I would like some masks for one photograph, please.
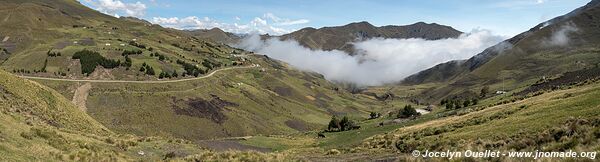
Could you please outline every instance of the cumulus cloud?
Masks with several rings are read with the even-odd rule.
[[[542,46],[546,47],[559,46],[565,46],[569,44],[570,40],[569,35],[580,30],[572,23],[568,23],[561,26],[555,31],[552,34],[549,38],[542,41]]]
[[[278,17],[271,13],[267,13],[260,17],[256,17],[249,22],[244,24],[234,23],[225,23],[214,20],[207,17],[201,18],[194,16],[187,17],[183,18],[173,17],[168,18],[162,17],[154,17],[152,20],[153,23],[172,28],[189,30],[192,29],[210,29],[216,27],[228,32],[246,34],[251,33],[255,33],[276,35],[280,35],[292,32],[294,30],[280,27],[281,26],[287,26],[307,23],[310,21],[305,19],[294,20],[283,18]],[[236,21],[241,21],[240,17],[235,17]]]
[[[83,0],[86,2],[92,5],[97,10],[106,14],[110,15],[114,15],[115,17],[119,17],[119,14],[127,15],[128,16],[141,17],[145,15],[145,12],[147,8],[146,5],[138,1],[139,2],[133,3],[125,3],[119,0]]]
[[[329,80],[339,82],[356,84],[360,86],[370,86],[396,82],[400,81],[406,77],[417,72],[447,61],[461,59],[466,59],[482,51],[486,48],[498,43],[506,38],[494,35],[489,31],[485,30],[474,30],[455,39],[430,40],[418,39],[389,39],[377,38],[353,43],[357,51],[362,51],[360,54],[352,56],[342,51],[336,50],[329,51],[317,50],[312,50],[301,46],[298,42],[289,40],[284,41],[274,38],[263,41],[256,35],[249,36],[235,46],[248,50],[267,55],[270,57],[284,61],[297,68],[322,74]]]

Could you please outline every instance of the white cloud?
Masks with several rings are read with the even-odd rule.
[[[118,15],[120,14],[129,16],[140,17],[144,16],[147,8],[146,5],[138,1],[139,2],[133,3],[125,3],[119,0],[82,0],[90,4],[97,10],[106,14],[110,15],[114,15],[115,17],[119,17]]]
[[[544,47],[561,46],[565,46],[569,44],[570,40],[569,36],[571,33],[579,31],[575,24],[571,23],[567,23],[567,24],[562,25],[558,30],[553,32],[550,38],[546,39],[542,41],[542,46]]]
[[[262,17],[270,19],[275,22],[274,25],[281,26],[286,26],[302,24],[309,23],[310,21],[306,19],[304,19],[292,20],[278,17],[271,13],[267,13]]]
[[[256,17],[246,24],[232,23],[234,24],[220,22],[216,20],[211,19],[207,17],[201,19],[197,17],[193,16],[183,18],[173,17],[169,18],[159,17],[154,17],[152,20],[153,23],[161,25],[167,27],[179,29],[210,29],[216,27],[228,32],[237,33],[255,33],[276,35],[280,35],[288,33],[294,30],[277,27],[275,26],[287,26],[291,25],[304,23],[308,23],[308,20],[291,20],[283,18],[280,18],[272,14],[268,13],[261,17]],[[238,17],[234,18],[238,21],[242,20]]]
[[[537,0],[536,3],[538,4],[542,4],[546,2],[546,0]]]
[[[250,36],[236,46],[240,48],[257,52],[288,63],[293,66],[303,70],[316,72],[324,75],[328,80],[340,82],[352,83],[362,86],[380,85],[384,84],[397,82],[412,74],[450,60],[465,59],[469,58],[489,47],[505,39],[505,37],[493,35],[490,31],[484,30],[473,30],[471,33],[461,35],[459,38],[451,39],[434,40],[414,39],[389,39],[377,38],[360,42],[353,43],[357,51],[363,51],[360,55],[351,56],[344,52],[336,50],[329,51],[313,50],[304,47],[295,41],[281,41],[275,38],[263,41],[256,35]]]

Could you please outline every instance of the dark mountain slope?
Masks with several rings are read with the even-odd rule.
[[[283,40],[296,40],[302,45],[311,49],[334,50],[342,50],[348,52],[353,52],[352,45],[350,43],[355,41],[379,37],[384,38],[421,38],[431,40],[459,37],[458,36],[463,33],[448,26],[445,26],[433,23],[429,24],[421,22],[409,25],[401,26],[389,26],[377,27],[367,22],[358,22],[342,26],[332,27],[324,27],[319,29],[311,28],[305,28],[279,37]]]

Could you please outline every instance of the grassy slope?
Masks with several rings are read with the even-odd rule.
[[[281,134],[315,129],[323,126],[333,114],[349,114],[353,116],[366,117],[369,111],[378,110],[376,101],[366,98],[361,95],[352,95],[346,92],[334,90],[336,87],[318,75],[301,72],[287,68],[278,68],[280,63],[252,56],[244,65],[261,64],[261,68],[225,71],[207,79],[179,83],[143,84],[93,83],[86,105],[88,113],[111,130],[142,135],[159,135],[180,137],[193,140],[259,134]],[[50,1],[5,1],[0,8],[0,36],[10,36],[8,43],[16,43],[18,47],[13,49],[10,57],[0,67],[7,71],[22,69],[32,71],[41,69],[47,59],[47,73],[23,74],[36,76],[79,79],[157,80],[156,76],[150,76],[138,71],[144,62],[153,67],[157,74],[164,70],[170,73],[174,70],[181,74],[184,68],[174,61],[181,60],[198,65],[202,69],[206,69],[200,62],[205,59],[221,63],[228,67],[232,66],[233,61],[241,59],[229,55],[237,50],[222,44],[195,38],[182,32],[144,23],[138,20],[126,19],[119,19],[102,14],[70,0],[52,0]],[[124,61],[121,50],[142,50],[143,54],[130,56],[134,65],[128,70],[123,67],[107,70],[98,69],[89,77],[82,75],[78,61],[70,59],[73,54],[83,49],[97,51],[106,58]],[[226,119],[222,122],[210,120],[213,114],[205,113],[203,118],[174,114],[173,106],[191,109],[187,102],[196,99],[210,100],[213,94],[225,100],[239,105],[226,107],[221,111]],[[38,81],[59,91],[67,98],[72,98],[80,83],[52,81]],[[136,47],[127,44],[134,38],[138,42],[154,49]],[[166,56],[166,60],[162,61],[150,56],[154,51]],[[55,52],[60,52],[63,56],[55,57],[47,57],[46,52],[51,49]],[[27,15],[24,19],[12,15]],[[62,77],[57,73],[67,73]]]
[[[19,78],[0,69],[0,160],[5,161],[156,161],[164,159],[167,154],[171,154],[170,158],[208,161],[240,160],[263,161],[284,160],[290,157],[283,154],[267,154],[252,152],[224,152],[216,153],[197,146],[188,141],[180,139],[160,137],[143,137],[125,134],[113,133],[84,113],[55,91],[38,83]]]
[[[134,133],[140,135],[156,135],[173,136],[193,140],[208,139],[224,137],[264,134],[286,134],[315,129],[321,129],[329,120],[332,114],[342,115],[346,114],[358,118],[366,118],[370,111],[381,111],[390,107],[379,107],[381,103],[362,95],[354,95],[342,90],[336,91],[336,85],[331,84],[318,75],[290,69],[278,62],[259,56],[252,56],[252,60],[260,64],[260,68],[241,69],[222,71],[206,79],[172,83],[150,84],[124,83],[93,83],[87,103],[88,113],[109,128],[118,132]],[[220,123],[206,116],[202,117],[179,115],[174,112],[173,106],[192,108],[181,102],[196,99],[210,100],[212,95],[217,96],[223,100],[237,104],[239,106],[226,106],[221,112],[226,116],[224,122]],[[71,97],[74,91],[80,84],[55,81],[39,81],[59,90],[66,96]]]
[[[431,69],[410,77],[408,82],[412,84],[433,83],[440,84],[418,96],[424,100],[435,103],[446,97],[472,95],[478,94],[480,89],[484,86],[490,86],[492,92],[499,90],[515,90],[527,86],[544,77],[554,77],[563,73],[597,66],[600,62],[598,41],[600,33],[597,29],[600,22],[597,16],[600,11],[600,6],[596,2],[592,2],[583,8],[565,16],[554,19],[547,27],[541,24],[509,40],[510,44],[509,48],[504,44],[489,48],[481,54],[459,64],[448,63],[439,65]],[[572,32],[565,32],[568,39],[568,44],[562,45],[548,45],[551,39],[568,28],[568,26],[578,29]]]
[[[417,160],[410,156],[411,150],[484,150],[488,149],[505,151],[509,150],[526,151],[533,151],[537,149],[547,151],[571,150],[578,151],[600,151],[600,147],[598,123],[600,114],[598,111],[600,103],[597,98],[600,94],[600,83],[596,82],[563,90],[552,91],[538,96],[494,106],[498,101],[511,100],[505,97],[493,97],[483,101],[477,106],[462,109],[455,115],[447,115],[450,111],[438,110],[414,120],[399,124],[380,127],[374,126],[379,122],[387,119],[366,120],[360,123],[362,129],[350,131],[324,134],[328,137],[322,139],[316,138],[316,132],[284,136],[256,136],[242,142],[249,145],[269,148],[298,156],[297,158],[308,160],[387,160],[394,159]],[[328,155],[330,149],[338,149],[342,154]]]

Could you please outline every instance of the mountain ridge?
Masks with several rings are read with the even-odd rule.
[[[354,50],[351,42],[364,40],[374,38],[391,38],[396,39],[419,38],[429,40],[433,40],[449,38],[455,38],[464,33],[448,26],[441,25],[434,23],[429,24],[422,22],[406,25],[390,25],[377,27],[365,21],[346,24],[342,26],[324,27],[318,29],[310,27],[301,29],[291,33],[279,36],[279,39],[284,40],[296,40],[303,46],[315,50],[340,50],[345,51],[351,54],[354,54]]]

